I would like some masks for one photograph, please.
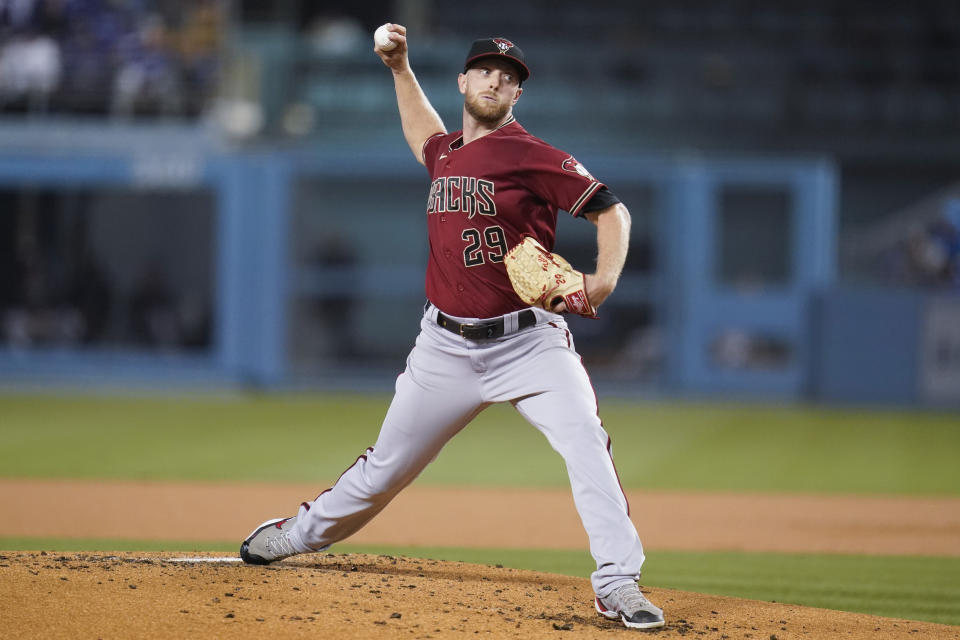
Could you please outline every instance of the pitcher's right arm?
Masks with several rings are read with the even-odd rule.
[[[441,119],[426,97],[409,64],[406,34],[406,28],[396,24],[388,24],[387,28],[390,33],[390,39],[398,45],[389,51],[384,51],[375,46],[374,51],[388,68],[392,70],[403,133],[412,152],[419,163],[424,165],[423,146],[428,138],[439,133],[446,133],[446,129]]]

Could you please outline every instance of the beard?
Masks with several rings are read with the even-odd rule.
[[[477,95],[473,99],[467,98],[464,103],[465,108],[469,115],[479,122],[486,124],[495,124],[501,121],[506,116],[510,109],[509,103],[491,102],[487,100],[481,95]]]

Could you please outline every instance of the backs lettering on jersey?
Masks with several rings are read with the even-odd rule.
[[[487,216],[496,216],[497,212],[495,200],[495,185],[493,181],[467,176],[448,176],[437,178],[432,182],[428,199],[427,214],[444,213],[466,213],[469,220],[473,219],[476,214]]]

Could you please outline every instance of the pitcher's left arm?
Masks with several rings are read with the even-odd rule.
[[[615,289],[623,268],[628,253],[631,223],[631,218],[627,207],[619,202],[603,209],[582,214],[597,227],[597,261],[595,273],[585,275],[585,286],[590,303],[595,307],[599,307]]]

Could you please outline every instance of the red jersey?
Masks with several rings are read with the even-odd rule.
[[[570,155],[531,135],[511,116],[502,126],[485,136],[464,146],[461,131],[433,136],[424,143],[424,160],[432,181],[427,206],[427,223],[430,251],[426,275],[426,296],[437,308],[450,315],[473,318],[487,318],[502,315],[528,306],[514,292],[503,263],[504,255],[526,235],[531,235],[550,251],[554,245],[558,210],[562,209],[575,216],[603,185],[595,179]]]

